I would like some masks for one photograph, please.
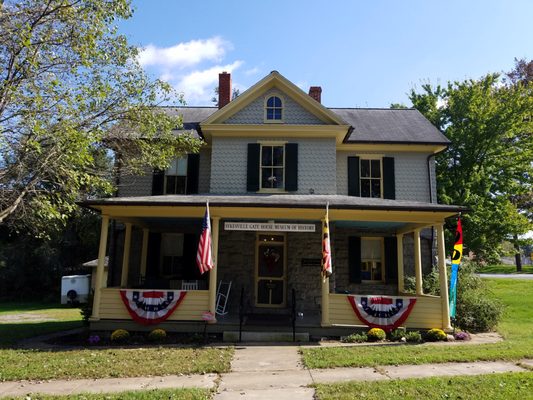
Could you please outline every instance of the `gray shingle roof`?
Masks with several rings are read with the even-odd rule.
[[[91,207],[102,205],[132,206],[136,205],[157,206],[204,206],[208,200],[211,206],[230,207],[279,207],[302,208],[324,208],[328,202],[331,209],[376,210],[428,211],[433,212],[450,212],[454,213],[465,211],[464,207],[412,201],[405,201],[338,195],[276,195],[254,194],[230,195],[201,194],[199,195],[171,195],[128,197],[118,197],[83,201],[82,205]]]
[[[354,128],[344,141],[348,143],[358,143],[362,142],[373,143],[397,143],[420,144],[449,144],[449,140],[416,109],[384,109],[362,108],[331,108],[329,109],[339,115],[347,124]],[[166,107],[165,112],[183,117],[184,129],[189,130],[199,131],[199,124],[217,111],[218,107]]]
[[[449,140],[416,109],[370,109],[348,108],[331,108],[331,110],[336,113],[354,128],[353,130],[345,140],[346,143],[368,142],[395,143],[402,142],[400,143],[448,144]]]

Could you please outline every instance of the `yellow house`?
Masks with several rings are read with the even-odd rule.
[[[141,176],[121,176],[118,197],[84,201],[84,205],[102,213],[101,236],[91,328],[96,329],[143,329],[130,307],[139,309],[167,330],[186,331],[203,330],[203,321],[209,318],[211,332],[233,332],[239,329],[289,331],[310,335],[341,335],[360,325],[450,329],[445,261],[444,220],[461,212],[461,207],[437,204],[434,155],[446,148],[449,141],[416,110],[328,108],[321,104],[321,87],[311,87],[308,95],[275,70],[231,102],[231,75],[219,74],[219,107],[185,107],[166,110],[183,116],[184,129],[201,137],[206,142],[200,153],[177,159],[167,170]],[[214,268],[201,276],[195,260],[207,202],[210,210]],[[333,275],[322,277],[322,223],[329,207],[329,221]],[[423,278],[435,267],[439,272],[441,297],[423,294]],[[176,309],[165,311],[151,300],[156,292]],[[104,280],[104,256],[109,255],[109,278]],[[222,281],[222,295],[232,283],[226,300],[217,294]]]

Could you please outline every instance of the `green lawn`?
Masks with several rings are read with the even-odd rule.
[[[164,348],[122,349],[118,348],[100,349],[89,349],[62,351],[26,350],[12,348],[17,341],[24,338],[81,326],[80,309],[36,304],[5,303],[0,305],[0,380],[35,379],[62,379],[120,377],[217,372],[228,372],[234,349],[196,348]]]
[[[76,328],[82,326],[82,320],[79,308],[66,307],[55,304],[23,303],[0,303],[0,348],[5,347],[12,346],[22,339],[52,332],[66,330]]]
[[[503,400],[514,399],[533,399],[533,373],[529,372],[522,373],[512,373],[457,377],[441,377],[371,382],[354,382],[338,384],[316,384],[316,396],[318,400],[350,400],[354,399],[377,400],[416,400],[420,399],[431,400],[454,399],[469,400],[489,399],[494,400],[499,399]]]
[[[109,394],[85,394],[60,396],[38,395],[31,395],[31,400],[207,400],[212,398],[212,394],[209,390],[203,389],[167,389],[165,390],[158,390],[136,391],[125,392]],[[29,399],[30,397],[25,396],[21,399]]]
[[[497,329],[507,339],[500,343],[481,345],[466,345],[442,346],[419,345],[381,346],[366,346],[302,349],[305,365],[310,368],[348,367],[406,364],[414,364],[452,362],[462,362],[488,360],[518,360],[522,358],[533,358],[533,282],[508,279],[486,280],[492,291],[506,306],[504,318]]]
[[[512,265],[489,265],[483,267],[478,270],[479,273],[496,274],[514,274],[518,273],[516,270],[516,266]],[[533,274],[533,266],[526,265],[522,267],[522,271],[519,273],[526,274]]]

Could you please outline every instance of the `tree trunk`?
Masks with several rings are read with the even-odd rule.
[[[516,250],[515,256],[515,260],[517,271],[518,272],[522,272],[522,265],[520,249],[518,239],[518,235],[515,234],[513,237],[515,252]]]

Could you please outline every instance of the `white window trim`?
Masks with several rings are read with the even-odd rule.
[[[261,144],[260,145],[259,160],[259,188],[258,193],[287,193],[287,190],[285,189],[286,181],[286,148],[285,144],[288,142],[284,141],[280,141],[276,142],[272,141],[262,141],[257,143]],[[278,146],[283,147],[283,188],[262,188],[262,171],[263,167],[262,160],[262,152],[263,146],[273,147],[274,146]]]
[[[279,123],[284,123],[285,109],[285,98],[281,95],[276,93],[272,93],[268,95],[267,95],[264,100],[264,123],[274,124]],[[273,119],[267,119],[267,101],[272,97],[278,97],[281,101],[282,105],[281,108],[281,119],[277,120]]]
[[[369,155],[358,155],[359,159],[359,191],[360,197],[364,197],[362,195],[362,179],[373,181],[372,180],[380,179],[380,197],[378,198],[384,199],[383,166],[383,155],[371,154]],[[368,160],[370,161],[375,160],[380,160],[380,178],[366,177],[361,177],[361,161]],[[372,198],[371,196],[367,198]]]
[[[181,158],[185,159],[186,166],[186,170],[185,175],[167,174],[167,169],[165,169],[164,179],[163,192],[165,194],[170,194],[168,193],[167,192],[167,178],[168,176],[177,177],[175,176],[181,177],[185,177],[185,194],[187,193],[188,175],[188,155],[185,155],[181,157],[175,157],[176,161],[177,160]],[[173,194],[175,193],[170,193]]]

